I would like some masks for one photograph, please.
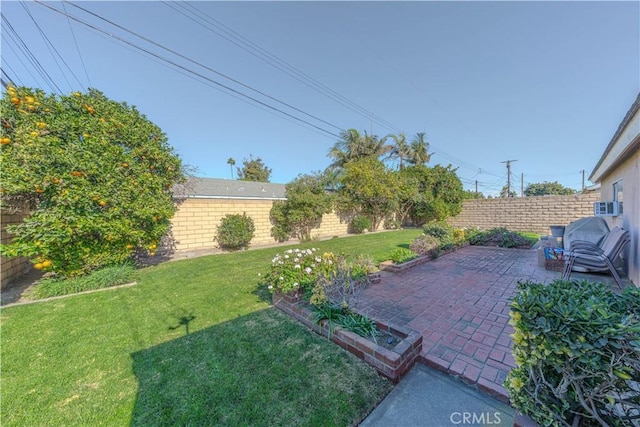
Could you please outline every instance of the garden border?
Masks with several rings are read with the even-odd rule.
[[[396,383],[412,368],[415,362],[419,360],[422,348],[422,335],[414,330],[384,322],[375,320],[376,325],[382,330],[396,335],[402,338],[398,344],[391,350],[384,347],[339,326],[331,330],[325,320],[320,325],[312,321],[312,311],[302,303],[302,298],[298,295],[276,293],[272,295],[274,306],[296,319],[315,332],[331,340],[375,368],[378,372]]]

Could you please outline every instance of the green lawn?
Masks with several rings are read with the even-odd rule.
[[[138,286],[1,309],[1,358],[2,378],[0,420],[1,425],[346,425],[360,421],[393,386],[371,368],[335,345],[312,333],[270,306],[263,289],[258,288],[258,273],[266,272],[273,256],[286,248],[281,247],[225,254],[167,263],[140,271]],[[383,260],[394,248],[411,241],[421,230],[403,230],[335,239],[301,245],[339,253],[369,255],[377,261]]]

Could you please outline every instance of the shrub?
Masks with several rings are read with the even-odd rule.
[[[416,258],[418,255],[409,249],[404,248],[400,247],[402,248],[397,248],[389,255],[389,259],[395,263],[398,264],[404,263]]]
[[[424,236],[419,236],[414,239],[409,248],[413,252],[419,255],[433,254],[433,251],[437,249],[439,245],[439,241],[436,237],[429,235],[422,235]]]
[[[428,223],[423,226],[423,233],[426,235],[435,237],[441,241],[453,240],[453,228],[445,222],[441,221],[433,221]]]
[[[233,251],[248,248],[254,235],[255,228],[253,219],[245,214],[227,214],[222,218],[221,223],[217,228],[217,233],[215,238],[220,248]]]
[[[353,233],[358,234],[363,234],[366,230],[370,230],[372,225],[371,224],[371,220],[365,216],[359,215],[354,217],[351,223],[351,228]]]
[[[136,252],[145,251],[152,255],[160,241],[170,230],[170,219],[177,209],[171,189],[185,180],[182,162],[169,145],[166,135],[133,106],[111,100],[95,89],[58,96],[27,88],[9,86],[0,102],[2,114],[0,136],[5,142],[0,149],[1,174],[0,179],[2,206],[27,207],[30,214],[23,222],[6,227],[14,237],[10,244],[0,246],[1,256],[28,256],[36,268],[68,277],[80,276],[107,266],[118,265],[131,259]]]
[[[308,241],[312,240],[311,231],[321,226],[323,215],[331,211],[334,197],[325,190],[324,183],[321,174],[314,175],[300,175],[286,186],[287,201],[276,201],[271,210],[271,221],[273,225],[271,233],[276,240],[283,241],[291,237],[296,237],[303,241]]]
[[[621,294],[614,294],[608,286],[600,283],[556,281],[550,284],[518,283],[519,291],[511,305],[511,323],[515,329],[513,353],[517,368],[512,369],[505,382],[513,405],[522,412],[530,416],[541,425],[581,425],[632,425],[631,418],[639,419],[638,403],[640,396],[638,385],[640,378],[640,289],[633,287],[625,289]]]
[[[495,246],[508,248],[525,247],[531,247],[538,239],[531,237],[526,237],[516,232],[514,232],[502,227],[498,227],[487,231],[482,231],[475,233],[468,238],[471,245],[491,246]]]
[[[272,260],[270,269],[264,278],[271,292],[281,292],[285,293],[298,290],[305,292],[310,291],[320,274],[329,275],[335,268],[336,257],[332,253],[328,252],[321,255],[317,254],[318,249],[314,248],[310,249],[300,249],[299,248],[286,250],[283,254],[277,254]]]
[[[348,262],[344,256],[331,258],[335,261],[331,269],[325,269],[319,273],[316,281],[313,287],[310,301],[313,305],[320,306],[326,304],[343,307],[350,307],[357,297],[361,289],[363,283],[368,283],[367,274],[374,268],[373,263],[370,259],[361,257],[352,263]]]

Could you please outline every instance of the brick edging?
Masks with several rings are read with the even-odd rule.
[[[341,327],[337,327],[331,332],[326,322],[319,325],[312,321],[312,311],[303,305],[299,297],[279,294],[273,294],[273,305],[291,316],[318,334],[330,339],[344,349],[350,352],[373,367],[381,374],[396,383],[411,369],[420,356],[422,349],[422,335],[417,331],[404,327],[380,321],[374,319],[378,327],[382,330],[393,334],[402,338],[398,344],[392,349],[388,349]]]

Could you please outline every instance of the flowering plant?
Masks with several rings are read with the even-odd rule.
[[[264,278],[269,287],[270,292],[281,292],[286,293],[292,291],[300,290],[304,292],[311,289],[315,283],[320,274],[328,275],[335,267],[335,256],[329,252],[320,255],[317,248],[307,249],[300,249],[299,248],[286,250],[283,254],[278,254],[272,259],[271,268]]]

